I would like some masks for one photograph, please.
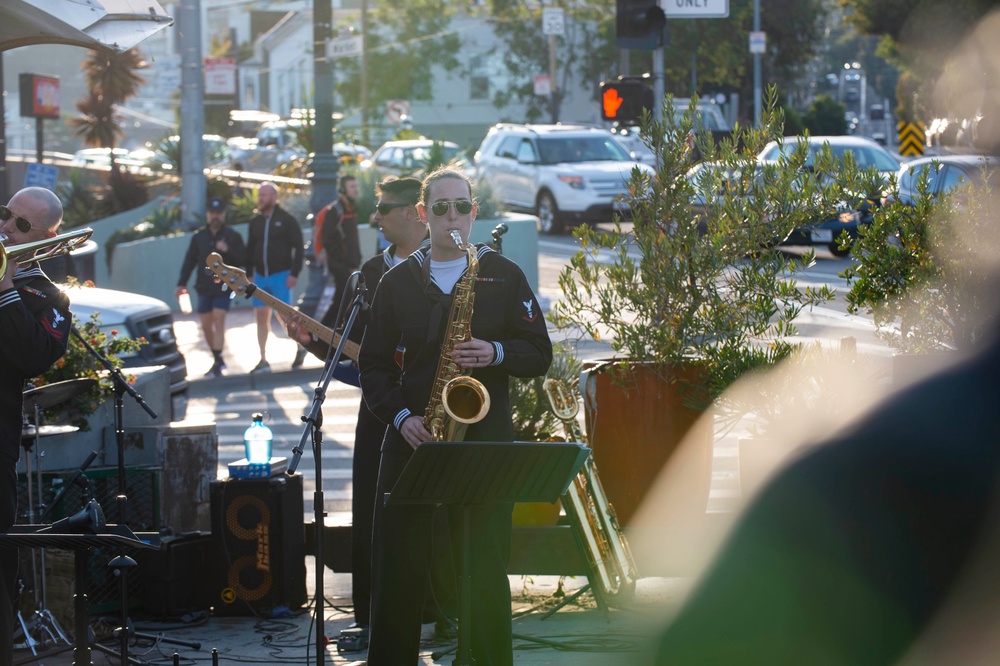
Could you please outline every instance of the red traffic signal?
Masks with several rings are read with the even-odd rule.
[[[652,113],[653,103],[653,94],[651,89],[641,81],[622,80],[614,82],[602,82],[600,86],[601,119],[622,122],[637,122],[641,117],[643,109],[649,109]]]

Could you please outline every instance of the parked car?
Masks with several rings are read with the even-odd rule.
[[[371,170],[377,173],[380,178],[390,175],[402,177],[423,173],[430,162],[435,143],[441,144],[443,151],[443,164],[460,158],[461,148],[455,143],[448,141],[436,141],[429,139],[389,140],[374,152],[370,159],[362,160],[359,165],[361,170]]]
[[[498,203],[512,209],[524,211],[538,215],[540,231],[547,234],[559,234],[568,226],[612,220],[615,211],[627,215],[628,209],[621,199],[633,168],[641,168],[653,173],[652,167],[634,159],[609,130],[590,127],[567,125],[522,125],[502,123],[490,129],[475,155],[474,161],[478,180],[488,185]]]
[[[123,291],[85,287],[78,284],[73,286],[61,285],[71,300],[71,309],[75,318],[82,321],[87,321],[94,312],[98,312],[102,330],[109,334],[114,328],[133,338],[144,338],[150,343],[142,346],[136,354],[131,356],[123,355],[124,367],[165,366],[170,370],[170,386],[175,420],[183,417],[183,407],[189,385],[185,358],[178,348],[171,309],[163,301],[146,296]]]
[[[942,155],[942,156],[918,158],[902,165],[897,175],[900,202],[911,206],[917,195],[917,184],[924,171],[928,173],[930,192],[935,198],[951,191],[963,184],[981,185],[988,182],[992,188],[1000,187],[1000,158],[980,155]],[[936,171],[933,166],[936,162],[941,166]]]
[[[143,165],[152,169],[171,171],[178,171],[181,157],[180,135],[172,135],[155,143],[151,143],[142,148],[131,151],[130,157]],[[225,138],[221,136],[212,134],[203,134],[202,139],[202,150],[203,166],[207,168],[228,168],[230,164],[231,150]]]
[[[873,167],[879,171],[886,180],[900,169],[900,161],[881,145],[870,139],[858,136],[812,136],[808,137],[786,137],[782,140],[769,142],[758,155],[758,160],[775,161],[783,154],[790,155],[796,148],[799,139],[808,141],[808,154],[805,166],[811,167],[815,156],[824,144],[828,144],[834,158],[839,159],[849,152],[853,154],[855,162],[861,170]]]
[[[810,224],[792,229],[786,236],[773,238],[772,243],[777,246],[812,246],[825,247],[836,257],[848,256],[849,252],[840,249],[838,239],[845,230],[851,238],[857,238],[859,226],[871,223],[875,203],[863,195],[856,195],[842,202],[822,219]],[[698,214],[699,228],[703,233],[708,210],[716,201],[705,189],[711,178],[715,178],[722,188],[731,187],[741,175],[715,162],[702,162],[689,169],[687,177],[696,193],[689,206]],[[754,170],[753,178],[760,178],[763,161],[746,166]],[[749,191],[753,185],[745,185]],[[717,173],[724,169],[724,173]]]

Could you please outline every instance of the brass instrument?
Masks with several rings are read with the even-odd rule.
[[[468,426],[483,419],[489,411],[490,403],[489,393],[483,384],[470,376],[472,370],[463,370],[454,359],[454,344],[471,339],[471,320],[473,313],[475,283],[479,265],[475,245],[463,243],[458,231],[452,230],[451,235],[458,248],[466,252],[468,257],[468,268],[455,286],[447,328],[429,402],[425,411],[424,425],[431,434],[433,441],[462,441]]]
[[[562,503],[579,542],[583,548],[591,576],[590,581],[596,592],[606,603],[631,601],[639,574],[626,539],[620,528],[614,508],[609,502],[599,478],[592,454],[562,497]],[[543,382],[543,388],[553,413],[562,421],[568,441],[586,442],[577,420],[579,404],[575,394],[570,391],[562,381],[549,378]]]
[[[42,261],[69,253],[89,238],[93,233],[92,228],[80,228],[44,240],[7,247],[3,244],[8,240],[4,234],[0,234],[0,280],[5,276],[10,262],[29,263]]]

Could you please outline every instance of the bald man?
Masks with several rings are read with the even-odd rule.
[[[291,303],[291,290],[295,287],[303,265],[304,246],[301,228],[294,216],[278,204],[278,193],[275,184],[267,182],[258,188],[258,215],[251,219],[248,226],[247,257],[247,274],[254,282],[257,287],[286,303]],[[262,373],[271,371],[266,354],[266,344],[270,329],[271,309],[263,301],[253,298],[260,356],[260,360],[250,373]]]
[[[17,478],[16,465],[19,459],[23,408],[23,394],[25,381],[41,374],[66,353],[72,320],[68,298],[48,279],[37,262],[18,263],[10,260],[0,281],[0,532],[7,532],[15,521],[17,509]],[[5,206],[0,205],[0,231],[6,238],[0,239],[7,248],[53,237],[62,221],[62,206],[59,198],[46,188],[31,187],[18,191]],[[0,548],[0,663],[11,663],[14,628],[12,602],[18,567],[17,549]]]

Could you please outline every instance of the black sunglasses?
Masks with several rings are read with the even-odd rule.
[[[391,210],[398,208],[403,208],[414,205],[413,204],[401,203],[378,203],[376,206],[378,213],[383,216],[387,215]]]
[[[9,220],[13,217],[17,228],[21,233],[29,233],[34,227],[25,217],[15,216],[14,213],[6,206],[0,204],[0,221],[5,222]]]
[[[460,200],[450,201],[443,200],[434,202],[430,207],[431,211],[435,216],[440,217],[447,215],[452,204],[459,215],[468,215],[472,210],[473,206],[473,202],[468,199],[458,199]]]

